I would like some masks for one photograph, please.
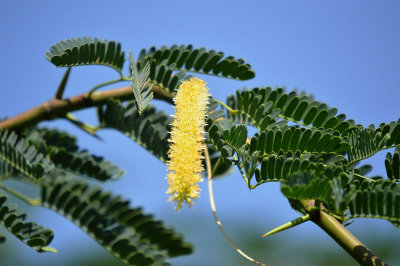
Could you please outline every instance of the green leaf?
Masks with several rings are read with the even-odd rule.
[[[86,177],[91,177],[101,181],[105,181],[111,179],[118,179],[123,176],[125,172],[114,165],[109,161],[103,159],[103,157],[90,154],[90,153],[84,150],[77,152],[70,152],[63,148],[58,148],[54,146],[50,146],[48,149],[48,153],[50,158],[55,165],[64,169]]]
[[[162,222],[156,220],[150,215],[144,214],[141,208],[134,208],[130,207],[129,201],[113,195],[109,192],[103,192],[100,187],[90,185],[86,182],[78,180],[59,171],[53,178],[42,185],[42,201],[45,207],[53,209],[72,221],[76,224],[109,252],[125,263],[131,265],[143,265],[164,264],[166,258],[191,253],[192,249],[190,244],[183,242],[182,237],[170,229],[165,228]]]
[[[329,179],[325,178],[321,178],[317,176],[311,171],[302,171],[288,177],[287,181],[288,182],[281,187],[281,191],[287,198],[292,199],[300,200],[305,199],[315,199],[320,200],[325,202],[329,202],[331,198],[332,190]]]
[[[293,153],[292,151],[286,152],[281,151],[276,154],[271,154],[262,158],[260,171],[256,171],[256,180],[258,184],[274,181],[287,182],[287,179],[294,174],[300,171],[314,171],[313,173],[317,176],[323,175],[335,178],[345,171],[340,165],[343,159],[339,156],[335,157],[335,162],[329,162],[329,160],[324,160],[322,156],[309,153],[302,154],[300,151]]]
[[[174,45],[170,47],[163,46],[160,48],[152,47],[148,50],[142,49],[138,58],[138,69],[140,70],[144,65],[146,61],[150,61],[152,65],[157,66],[165,66],[164,71],[166,72],[170,70],[175,71],[187,71],[205,74],[215,75],[217,76],[240,80],[245,80],[253,78],[255,74],[250,65],[245,63],[243,59],[235,59],[234,57],[230,56],[223,58],[223,53],[212,50],[206,50],[205,48],[193,49],[193,45],[181,46]],[[150,74],[150,76],[155,76],[154,74]]]
[[[386,220],[392,223],[397,227],[400,227],[400,184],[390,180],[375,180],[374,182],[365,180],[365,181],[360,182],[356,180],[349,186],[348,186],[344,193],[345,197],[341,200],[340,204],[347,206],[350,212],[350,218],[361,218],[365,217],[372,218],[378,218]]]
[[[44,143],[43,153],[47,154],[55,166],[82,176],[94,178],[101,181],[105,181],[111,179],[117,179],[124,175],[124,171],[120,169],[109,161],[105,160],[103,157],[90,154],[87,150],[79,150],[79,148],[76,144],[76,139],[72,136],[56,129],[40,128],[35,127],[27,130],[22,134],[31,144],[36,144],[37,148],[40,148],[40,143]]]
[[[149,76],[150,72],[150,65],[148,61],[139,73],[136,63],[133,58],[131,53],[129,57],[131,68],[131,72],[132,78],[131,85],[133,89],[133,93],[135,97],[135,100],[139,113],[140,116],[148,106],[149,107],[153,98],[152,86],[149,82],[150,80]]]
[[[218,177],[223,176],[231,172],[232,168],[232,161],[221,155],[221,150],[218,150],[217,146],[213,144],[212,139],[208,138],[210,139],[205,141],[211,143],[206,145],[209,152],[212,170],[212,177]],[[208,132],[208,131],[215,121],[222,119],[225,113],[221,110],[215,110],[219,105],[210,98],[209,103],[207,110],[207,121],[205,131]],[[206,165],[205,160],[202,165]]]
[[[167,67],[164,65],[157,65],[154,59],[151,63],[150,68],[150,79],[152,83],[156,84],[161,88],[173,94],[175,93],[182,81],[190,79],[193,75],[186,75],[186,71],[182,71],[176,72],[173,68]]]
[[[5,162],[16,170],[33,179],[33,181],[37,181],[47,175],[52,169],[53,165],[49,159],[45,157],[35,149],[35,147],[27,143],[23,138],[19,138],[14,132],[0,131],[0,157],[1,161]],[[9,172],[5,167],[0,171],[5,172]]]
[[[54,236],[53,231],[49,229],[47,229],[32,222],[25,222],[27,216],[22,210],[18,208],[16,204],[5,204],[8,198],[4,192],[0,191],[0,223],[11,233],[23,242],[34,249],[38,252],[51,252],[55,253],[57,252],[54,248],[48,247]],[[6,239],[4,237],[3,241]]]
[[[210,118],[207,123],[208,125],[207,129],[209,141],[215,145],[216,150],[220,152],[221,156],[226,159],[231,156],[232,156],[234,151],[239,151],[242,146],[246,143],[247,137],[247,128],[242,125],[235,126],[230,120],[226,119],[219,119],[214,123]]]
[[[98,108],[98,116],[101,128],[113,128],[120,131],[146,149],[159,159],[164,162],[167,160],[167,154],[169,147],[168,139],[172,118],[163,112],[157,110],[153,107],[147,108],[140,116],[139,114],[136,103],[132,101],[122,105],[121,102],[114,100]]]
[[[4,178],[12,176],[17,174],[17,172],[11,165],[4,161],[0,160],[0,178]]]
[[[236,92],[236,95],[230,95],[227,101],[227,105],[237,112],[232,112],[228,111],[228,117],[237,123],[243,123],[255,126],[261,132],[280,118],[286,120],[292,121],[301,125],[311,125],[317,128],[332,129],[341,133],[353,126],[354,120],[345,120],[346,116],[344,114],[336,115],[338,109],[334,108],[330,108],[324,103],[319,102],[313,99],[313,97],[294,91],[287,93],[281,88],[274,89],[268,88],[255,88]]]
[[[121,44],[114,41],[102,40],[88,37],[69,39],[55,43],[45,55],[47,59],[57,67],[68,67],[84,65],[103,65],[111,67],[121,73],[125,58],[124,57],[124,53],[121,49]]]
[[[272,102],[265,102],[265,90],[259,90],[256,88],[252,90],[237,91],[235,96],[232,95],[228,97],[227,104],[232,109],[236,111],[234,112],[227,111],[227,117],[236,123],[242,124],[246,124],[254,126],[261,132],[269,128],[277,126],[281,127],[287,125],[286,121],[283,121],[283,123],[277,123],[280,113],[279,109],[274,109]]]
[[[272,129],[266,130],[260,134],[256,134],[251,138],[256,144],[256,150],[260,151],[260,155],[275,153],[275,154],[282,150],[282,151],[286,152],[290,151],[294,152],[299,151],[303,153],[309,152],[318,153],[339,153],[350,149],[350,146],[346,139],[341,137],[339,131],[326,130],[311,128],[313,129],[300,128],[292,126],[283,130],[276,127]]]
[[[385,146],[390,137],[390,133],[382,134],[381,129],[375,130],[375,126],[371,125],[367,128],[360,127],[352,130],[348,136],[350,146],[351,144],[351,149],[348,150],[348,158],[350,164],[363,160],[370,157],[380,151],[386,148]]]
[[[398,181],[400,178],[400,146],[397,146],[393,154],[389,152],[387,154],[385,160],[385,166],[388,178],[392,180],[394,180]]]

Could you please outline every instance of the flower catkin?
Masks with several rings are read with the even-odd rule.
[[[192,201],[198,197],[200,189],[197,183],[202,181],[201,177],[201,173],[203,169],[202,160],[202,152],[204,148],[204,133],[206,110],[208,102],[209,92],[205,81],[197,78],[192,78],[183,82],[180,86],[174,99],[175,105],[175,113],[173,116],[172,129],[169,141],[171,144],[168,154],[169,160],[167,164],[168,168],[168,175],[167,177],[169,186],[166,193],[171,194],[169,198],[170,202],[176,205],[175,209],[180,210],[184,202],[190,207],[195,203]]]

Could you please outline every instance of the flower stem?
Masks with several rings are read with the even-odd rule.
[[[218,217],[216,210],[213,193],[212,180],[211,165],[210,158],[207,147],[206,146],[204,150],[205,156],[206,166],[207,170],[208,182],[209,198],[212,211],[215,220],[217,225],[224,237],[238,253],[248,260],[256,264],[266,266],[266,265],[255,260],[244,253],[230,238],[224,230],[222,226],[222,224]]]

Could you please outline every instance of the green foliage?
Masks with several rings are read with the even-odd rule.
[[[297,172],[296,174],[290,175],[285,184],[281,187],[281,191],[287,198],[292,199],[311,199],[320,200],[328,203],[331,198],[332,190],[328,179],[321,176],[317,176],[311,171],[305,171]]]
[[[2,178],[9,177],[15,174],[16,170],[10,165],[7,162],[0,160],[0,177]]]
[[[321,210],[333,216],[342,223],[352,218],[367,217],[384,219],[400,227],[400,121],[366,127],[359,125],[326,104],[315,100],[312,96],[295,91],[287,92],[281,88],[262,87],[235,91],[234,95],[228,96],[226,105],[210,97],[207,112],[205,135],[207,147],[209,151],[213,177],[225,175],[235,164],[250,190],[269,182],[280,182],[282,194],[288,199],[291,207],[312,220],[314,211]],[[33,126],[23,128],[18,132],[0,131],[0,189],[19,197],[34,206],[39,203],[5,187],[1,182],[8,177],[18,181],[26,181],[41,188],[41,204],[59,213],[72,221],[123,263],[134,265],[164,265],[169,257],[189,254],[192,250],[191,246],[183,241],[181,236],[164,227],[163,223],[144,213],[140,207],[132,209],[130,202],[103,190],[78,176],[103,181],[114,180],[122,176],[124,172],[107,160],[79,148],[75,137],[58,130]],[[74,106],[58,117],[63,117],[82,107],[97,105],[99,127],[92,126],[93,134],[97,129],[110,128],[121,132],[140,145],[163,162],[167,162],[172,118],[152,105],[152,99],[157,97],[170,100],[175,93],[181,81],[190,77],[187,72],[211,75],[238,80],[249,80],[256,74],[243,59],[236,59],[232,56],[224,57],[223,53],[203,48],[196,49],[189,45],[142,49],[136,62],[130,54],[130,73],[126,78],[121,73],[125,56],[118,42],[83,37],[59,42],[52,46],[45,57],[57,67],[69,67],[81,65],[107,65],[118,71],[122,75],[119,79],[100,84],[89,91],[87,101],[80,106]],[[7,198],[0,190],[0,221],[10,232],[37,251],[55,251],[47,246],[53,237],[52,231],[24,221],[27,216],[14,205],[4,205]],[[131,79],[133,97],[127,95],[112,97],[98,101],[90,95],[94,90],[108,84]],[[369,165],[358,166],[359,162],[389,147],[395,150],[386,154],[385,165],[388,179],[367,176],[373,168]],[[62,99],[69,70],[56,93],[56,99]],[[257,132],[249,130],[248,126],[254,126]],[[6,240],[0,235],[0,243]],[[105,95],[96,93],[99,98]]]
[[[26,139],[32,143],[40,144],[39,148],[43,149],[43,153],[47,154],[54,165],[65,170],[87,177],[95,178],[100,181],[105,181],[111,179],[119,179],[124,173],[124,171],[120,169],[109,161],[103,159],[103,157],[90,154],[87,150],[80,150],[76,143],[76,139],[68,134],[55,129],[41,128],[33,128],[24,133]]]
[[[212,126],[208,129],[208,133],[211,142],[215,145],[216,149],[220,152],[223,157],[229,157],[233,155],[234,150],[237,150],[244,145],[247,139],[247,128],[242,125],[237,126],[233,125],[231,121],[226,119],[222,119],[212,124]]]
[[[55,43],[45,55],[46,59],[58,67],[67,67],[85,65],[104,65],[109,66],[121,73],[125,58],[124,52],[121,49],[121,44],[114,41],[103,40],[103,42],[97,38],[84,37],[80,38],[78,37],[69,39]]]
[[[140,208],[133,208],[129,207],[129,201],[121,199],[119,196],[114,196],[109,192],[103,192],[100,187],[90,185],[86,182],[78,180],[61,172],[54,174],[54,178],[48,179],[43,183],[41,198],[44,206],[53,209],[72,221],[87,233],[112,254],[125,263],[131,265],[142,265],[165,264],[165,258],[191,253],[191,246],[187,243],[183,242],[182,238],[171,230],[165,228],[161,221],[157,221],[150,215],[144,214]]]
[[[350,217],[353,218],[365,217],[372,218],[378,218],[390,221],[392,223],[398,228],[400,225],[400,184],[392,182],[391,180],[377,180],[373,182],[367,180],[361,181],[355,180],[345,191],[343,200],[347,206],[349,206]]]
[[[277,153],[282,150],[283,152],[294,151],[318,153],[340,153],[345,151],[350,148],[349,143],[342,137],[338,131],[316,129],[314,128],[309,129],[292,126],[283,130],[277,127],[270,130],[266,130],[259,135],[257,134],[251,139],[252,145],[254,145],[261,155],[266,154]]]
[[[169,77],[173,70],[187,71],[224,77],[233,79],[244,80],[250,79],[255,76],[255,72],[251,69],[250,65],[245,63],[243,59],[236,59],[232,56],[224,57],[223,52],[217,52],[213,50],[207,50],[203,48],[194,49],[192,45],[182,45],[180,46],[174,45],[170,47],[163,46],[160,48],[152,47],[148,50],[144,49],[141,50],[138,60],[138,69],[141,69],[147,61],[151,62],[151,72],[152,80],[156,77],[155,73],[157,72],[157,79],[159,83],[162,77]],[[157,66],[163,67],[154,72]],[[169,73],[168,75],[160,74],[162,73]]]
[[[130,56],[130,67],[131,71],[132,79],[131,85],[133,89],[133,93],[135,97],[136,104],[139,111],[140,116],[146,108],[150,105],[153,98],[153,94],[151,90],[152,86],[149,84],[150,78],[149,79],[150,70],[150,66],[148,62],[146,64],[139,73],[131,53]]]
[[[111,101],[98,109],[98,116],[101,128],[112,128],[121,132],[132,139],[163,162],[167,162],[169,145],[168,141],[170,129],[170,125],[172,121],[171,117],[161,111],[157,111],[154,107],[147,108],[141,116],[138,112],[137,106],[134,102],[130,102],[123,104],[118,101]],[[226,174],[231,167],[230,161],[218,155],[218,148],[212,145],[209,149],[214,175],[219,176]],[[208,120],[220,119],[223,114],[222,110],[215,110],[217,103],[211,103],[208,108]]]
[[[54,237],[53,230],[47,229],[32,222],[25,222],[27,215],[20,209],[19,209],[15,203],[11,204],[5,204],[8,198],[4,193],[5,192],[0,191],[0,222],[7,230],[24,243],[32,248],[38,252],[56,252],[56,250],[48,246]],[[3,235],[3,239],[1,242],[5,242],[5,238]]]
[[[291,151],[285,153],[281,151],[277,154],[271,154],[267,156],[262,159],[261,167],[259,171],[256,171],[256,181],[260,183],[266,181],[281,181],[285,182],[290,177],[298,172],[303,172],[307,170],[313,170],[316,176],[320,176],[327,169],[328,165],[325,164],[321,157],[310,153],[303,154],[298,150],[295,154]],[[333,163],[328,164],[331,168],[335,168],[336,174],[335,172],[335,176],[344,170],[340,167]],[[337,161],[341,160],[338,157]]]
[[[150,72],[149,76],[151,81],[167,91],[174,94],[177,89],[181,83],[181,81],[183,81],[188,79],[193,76],[191,75],[186,75],[186,72],[182,71],[176,72],[175,74],[174,69],[168,67],[164,65],[157,65],[153,62],[150,66]]]
[[[45,157],[40,153],[31,145],[27,144],[27,143],[24,139],[20,138],[13,132],[4,131],[0,131],[0,158],[3,163],[1,163],[1,173],[6,175],[10,173],[9,166],[11,166],[25,175],[35,180],[39,180],[51,171],[53,166],[47,157]]]
[[[352,148],[348,152],[350,164],[370,157],[380,151],[400,144],[400,122],[394,122],[394,121],[388,124],[381,124],[377,129],[373,124],[366,128],[360,127],[355,128],[350,131],[348,138],[349,138],[349,142]]]
[[[162,111],[157,111],[153,106],[146,109],[140,116],[135,102],[129,102],[125,105],[118,101],[110,101],[105,105],[98,108],[98,119],[102,128],[113,128],[125,134],[159,159],[164,162],[167,160],[168,144],[168,136],[172,119]]]
[[[396,205],[386,205],[396,200],[390,198],[397,193],[396,184],[388,181],[394,190],[386,188],[384,196],[374,208],[380,204],[386,211],[356,212],[360,207],[360,197],[368,192],[358,192],[354,184],[359,179],[364,179],[373,184],[375,179],[364,177],[372,168],[369,164],[357,168],[354,164],[380,151],[400,144],[400,125],[395,122],[381,124],[377,129],[372,125],[367,128],[357,125],[351,120],[345,120],[346,115],[336,115],[337,110],[315,100],[310,96],[294,91],[286,94],[283,89],[255,88],[238,92],[228,97],[226,106],[222,105],[226,112],[226,118],[216,121],[211,119],[207,130],[210,143],[214,145],[224,159],[238,166],[249,188],[254,188],[266,182],[281,182],[281,191],[289,200],[293,208],[303,213],[307,211],[301,200],[315,200],[323,202],[325,211],[345,217],[347,211],[351,213],[350,217],[369,217],[386,219],[396,224],[398,217],[390,212]],[[399,152],[398,147],[393,156],[389,152],[385,163],[389,179],[397,180],[399,171]],[[256,127],[258,131],[249,139],[246,124]],[[376,185],[368,191],[382,190],[380,186]],[[298,125],[289,127],[287,121]],[[253,176],[255,176],[255,185],[251,184]],[[366,204],[364,199],[362,204]]]
[[[385,165],[388,178],[392,180],[395,179],[397,182],[400,178],[400,146],[397,146],[393,154],[393,155],[389,152],[387,153],[385,161]]]
[[[287,93],[281,88],[276,89],[266,88],[254,88],[250,90],[237,91],[235,95],[228,96],[227,105],[236,112],[228,112],[227,117],[238,123],[242,123],[256,126],[260,132],[264,131],[269,125],[276,121],[278,117],[299,123],[303,125],[311,125],[316,128],[333,129],[340,132],[343,132],[355,123],[351,120],[345,120],[346,116],[344,114],[336,115],[338,110],[335,108],[330,108],[324,103],[314,100],[313,97],[303,94],[299,94],[295,91]]]
[[[222,176],[232,171],[232,164],[231,160],[227,159],[226,156],[223,156],[219,153],[224,152],[219,147],[212,142],[212,138],[208,141],[206,140],[208,151],[209,149],[211,168],[212,166],[212,177]],[[223,118],[224,114],[223,110],[216,110],[218,103],[214,102],[212,98],[210,98],[209,103],[207,110],[207,122],[205,130],[208,131],[211,124],[213,124],[213,121],[220,120]],[[205,165],[205,162],[202,164]]]

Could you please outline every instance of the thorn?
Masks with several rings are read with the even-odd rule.
[[[310,220],[310,216],[311,215],[307,214],[303,216],[293,220],[278,227],[270,231],[263,235],[262,236],[263,238],[270,235],[286,230],[296,226]]]
[[[60,83],[55,96],[56,99],[62,99],[65,88],[70,74],[71,68],[72,67],[68,67]]]

